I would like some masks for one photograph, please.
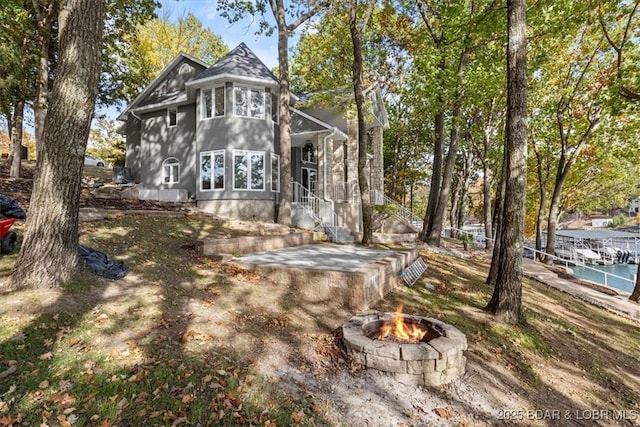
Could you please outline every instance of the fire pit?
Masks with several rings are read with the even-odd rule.
[[[395,313],[380,313],[353,317],[343,325],[343,335],[348,354],[357,362],[366,367],[394,375],[398,378],[418,385],[437,386],[449,383],[463,374],[465,370],[466,358],[462,352],[467,349],[466,336],[455,327],[435,319],[403,314],[400,309]]]

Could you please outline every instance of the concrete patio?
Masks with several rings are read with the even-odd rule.
[[[346,307],[363,311],[372,307],[394,288],[402,283],[398,274],[418,257],[417,250],[391,250],[368,248],[355,245],[341,245],[326,243],[318,243],[248,254],[234,258],[230,261],[241,268],[255,271],[261,275],[279,284],[285,284],[297,290],[308,302],[321,303],[326,300],[341,301]]]

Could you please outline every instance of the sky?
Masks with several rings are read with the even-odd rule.
[[[160,0],[161,8],[157,10],[158,17],[164,17],[168,15],[169,20],[174,22],[191,12],[202,22],[204,27],[211,29],[216,35],[220,36],[230,50],[243,42],[271,69],[277,66],[278,62],[277,51],[277,37],[276,33],[268,37],[264,34],[256,37],[255,32],[258,27],[258,20],[245,19],[232,25],[216,11],[217,2],[213,0]],[[290,40],[290,47],[294,44],[294,40]]]

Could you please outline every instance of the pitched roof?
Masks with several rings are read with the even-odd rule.
[[[253,79],[273,81],[277,83],[278,79],[256,55],[249,49],[245,43],[241,43],[213,65],[194,78],[191,83],[210,78],[227,75],[231,75]]]
[[[164,101],[172,101],[173,94],[169,94],[166,99],[156,96],[156,99],[152,99],[153,92],[170,73],[180,64],[185,60],[190,61],[195,65],[205,68],[209,65],[202,61],[186,53],[179,53],[161,72],[133,101],[129,103],[125,109],[117,118],[117,120],[126,120],[128,113],[141,105],[147,100],[152,103],[164,103]]]

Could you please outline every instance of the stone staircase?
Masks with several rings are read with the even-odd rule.
[[[325,223],[325,232],[333,243],[348,244],[353,244],[355,241],[355,237],[351,234],[350,230],[344,227],[338,226],[332,226]]]
[[[393,216],[416,231],[417,232],[421,231],[423,224],[423,219],[415,215],[410,209],[388,197],[381,192],[376,190],[372,190],[370,195],[371,205],[388,205],[393,207]]]
[[[326,203],[317,197],[313,192],[296,182],[294,182],[292,192],[294,209],[299,209],[302,222],[300,225],[307,228],[310,226],[321,226],[323,230],[332,242],[342,244],[351,244],[355,242],[355,238],[348,228],[337,225],[338,221],[334,211],[331,208],[329,215],[332,220],[328,221],[321,214],[321,209]]]

